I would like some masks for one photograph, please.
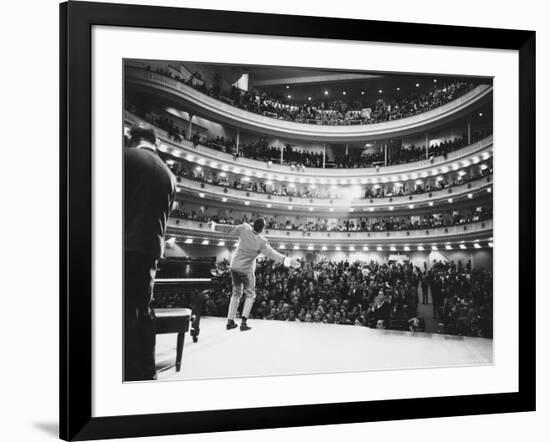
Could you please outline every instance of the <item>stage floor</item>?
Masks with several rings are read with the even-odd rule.
[[[176,334],[158,335],[156,349],[157,368],[161,369],[157,379],[183,380],[322,373],[465,366],[493,364],[493,343],[492,339],[461,337],[424,333],[379,330],[355,326],[261,320],[248,320],[252,330],[243,333],[237,328],[229,331],[225,329],[226,319],[208,317],[201,320],[201,332],[198,343],[193,343],[190,335],[186,333],[181,370],[178,374],[174,368],[176,349]]]

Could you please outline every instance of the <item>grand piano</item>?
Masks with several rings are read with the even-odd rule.
[[[215,258],[200,258],[178,257],[158,260],[157,270],[153,292],[153,306],[156,318],[156,334],[177,333],[175,369],[180,372],[185,333],[191,328],[191,334],[193,341],[197,343],[200,330],[200,320],[204,307],[206,290],[211,288],[216,274]],[[162,371],[172,367],[161,367]]]

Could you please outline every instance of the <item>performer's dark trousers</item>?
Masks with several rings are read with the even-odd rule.
[[[439,294],[435,294],[435,296],[432,290],[432,294],[433,312],[433,317],[434,319],[438,319],[439,317]]]
[[[206,295],[204,291],[200,291],[202,292],[191,293],[186,296],[186,301],[185,306],[192,310],[194,319],[191,324],[190,336],[194,337],[198,337],[200,333],[200,321],[202,316],[206,311]]]
[[[125,256],[124,269],[125,274],[124,313],[125,330],[124,343],[124,381],[150,380],[156,379],[155,360],[155,323],[154,312],[150,305],[152,298],[156,265],[155,259],[139,253],[127,252]]]
[[[428,304],[428,285],[422,285],[422,303],[424,304]]]

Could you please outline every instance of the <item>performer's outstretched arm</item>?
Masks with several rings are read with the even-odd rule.
[[[291,266],[295,268],[300,268],[300,262],[296,259],[292,259],[280,253],[275,250],[267,243],[262,247],[261,252],[262,254],[278,263],[282,263],[286,268]]]
[[[215,221],[210,221],[208,224],[210,225],[210,229],[213,231],[222,232],[231,235],[238,235],[245,224],[235,225],[220,224],[213,222]]]

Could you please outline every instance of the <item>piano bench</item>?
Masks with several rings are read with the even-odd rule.
[[[156,334],[162,334],[177,333],[176,362],[176,372],[180,371],[185,334],[189,329],[190,319],[192,314],[192,310],[187,308],[154,308],[155,318]]]

